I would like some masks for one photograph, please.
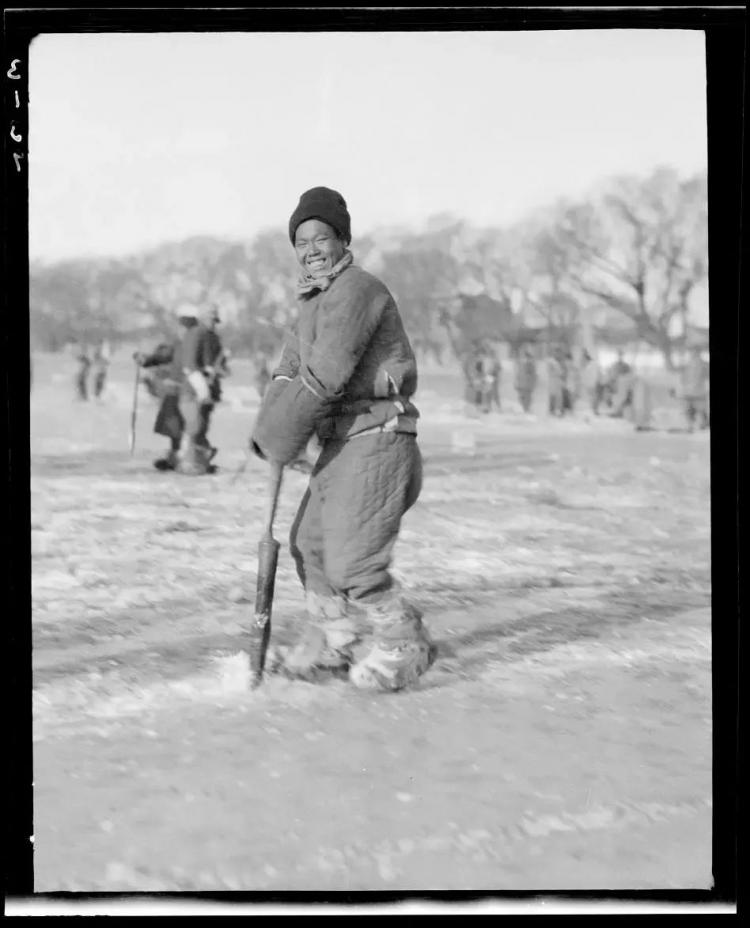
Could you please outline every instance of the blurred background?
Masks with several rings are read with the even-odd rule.
[[[33,352],[79,351],[105,342],[111,352],[152,341],[171,330],[173,308],[184,300],[215,305],[221,312],[223,340],[236,356],[275,355],[295,314],[295,265],[285,226],[302,190],[321,183],[342,191],[352,212],[354,259],[382,278],[395,294],[422,365],[467,368],[480,341],[500,358],[513,358],[527,345],[539,359],[559,350],[580,358],[584,349],[606,367],[623,348],[640,369],[671,371],[682,364],[689,346],[707,347],[706,113],[703,35],[686,31],[596,30],[522,33],[122,34],[43,35],[33,41],[30,62],[30,177],[31,343]]]

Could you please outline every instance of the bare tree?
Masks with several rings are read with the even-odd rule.
[[[565,207],[558,217],[553,236],[560,253],[567,258],[569,283],[582,294],[625,315],[633,322],[638,337],[661,350],[669,369],[673,369],[674,319],[679,316],[685,326],[692,290],[705,279],[707,272],[707,197],[705,175],[681,181],[673,169],[660,168],[645,181],[625,176],[609,182],[592,202]]]

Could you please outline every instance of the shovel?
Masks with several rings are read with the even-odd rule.
[[[283,465],[271,461],[269,492],[270,503],[265,530],[258,545],[258,564],[255,609],[250,635],[250,654],[251,688],[255,689],[262,681],[266,655],[270,638],[274,586],[280,543],[273,538],[273,526],[282,479]]]

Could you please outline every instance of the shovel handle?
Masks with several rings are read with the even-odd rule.
[[[283,471],[283,465],[275,461],[271,461],[270,468],[269,493],[269,509],[263,537],[267,539],[273,539],[273,525],[275,518],[280,493]]]

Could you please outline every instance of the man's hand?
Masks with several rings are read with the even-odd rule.
[[[142,366],[146,356],[143,352],[137,351],[133,353],[133,360],[140,366]]]

